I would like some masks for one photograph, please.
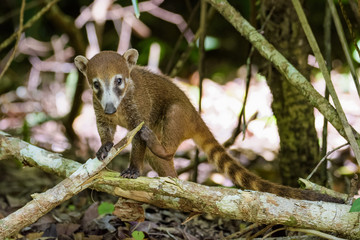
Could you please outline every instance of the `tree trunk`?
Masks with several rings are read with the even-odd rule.
[[[280,150],[279,155],[280,171],[284,185],[298,186],[297,179],[300,177],[306,177],[316,165],[319,160],[319,149],[318,140],[314,123],[314,110],[305,97],[278,72],[273,66],[269,66],[266,73],[267,81],[273,96],[272,108],[277,121],[278,130],[280,138]],[[265,32],[265,36],[308,80],[310,75],[310,69],[307,63],[307,59],[310,49],[291,1],[281,0],[277,1],[262,1],[261,13],[264,20],[274,7],[270,20],[266,23]],[[326,180],[326,164],[321,166],[312,180],[323,185]]]

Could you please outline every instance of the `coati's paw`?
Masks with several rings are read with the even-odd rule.
[[[96,155],[98,159],[98,160],[102,160],[105,159],[109,152],[113,146],[114,144],[111,142],[107,142],[101,146],[97,152]]]
[[[126,178],[135,179],[139,177],[140,175],[140,173],[138,169],[131,167],[127,168],[129,169],[124,170],[121,174],[122,177]]]

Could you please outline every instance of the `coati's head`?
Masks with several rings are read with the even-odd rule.
[[[138,52],[134,49],[128,49],[123,55],[110,51],[104,51],[99,53],[89,60],[83,56],[77,56],[74,61],[76,66],[88,80],[90,86],[93,90],[94,97],[98,100],[106,114],[113,114],[116,112],[119,105],[127,90],[129,83],[131,70],[136,63],[138,58]]]

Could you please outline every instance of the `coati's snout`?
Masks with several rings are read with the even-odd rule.
[[[105,114],[111,115],[115,113],[116,113],[117,110],[116,110],[115,106],[111,103],[107,103],[105,106],[104,113],[105,111]]]

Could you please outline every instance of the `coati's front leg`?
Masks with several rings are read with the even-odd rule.
[[[102,145],[97,152],[96,155],[99,160],[104,160],[113,146],[113,140],[116,128],[116,126],[111,124],[100,121],[97,121],[97,126],[98,130],[101,140]]]
[[[146,149],[146,141],[142,140],[138,132],[133,139],[132,142],[132,147],[130,155],[130,164],[128,168],[121,173],[121,176],[127,178],[131,178],[135,179],[140,176],[143,167],[145,151]]]

